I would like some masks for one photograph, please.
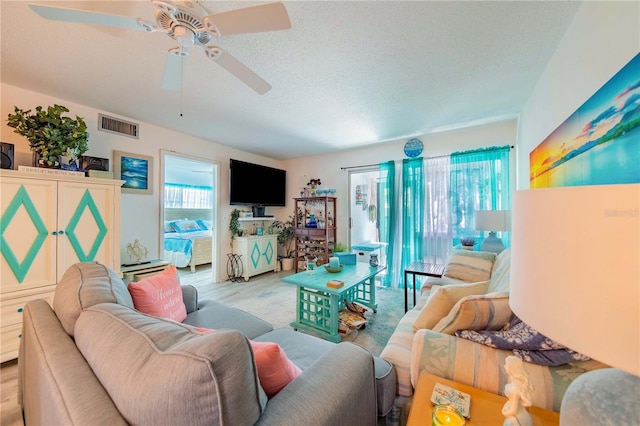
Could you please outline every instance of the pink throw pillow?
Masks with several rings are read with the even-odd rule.
[[[132,297],[135,309],[146,314],[158,317],[167,318],[180,322],[187,318],[186,308],[184,304],[181,287],[178,275],[177,268],[174,266],[159,274],[149,277],[137,282],[132,282],[128,284],[128,289]]]
[[[254,357],[256,364],[260,383],[263,389],[270,399],[274,396],[295,378],[302,373],[302,370],[289,359],[278,344],[271,342],[256,342],[249,340],[251,346],[254,353]],[[190,327],[195,331],[205,334],[214,332],[217,330],[198,327]]]
[[[260,384],[269,398],[274,396],[295,378],[302,373],[302,370],[291,361],[287,357],[283,350],[278,344],[270,342],[255,342],[250,340],[254,355],[257,367]]]

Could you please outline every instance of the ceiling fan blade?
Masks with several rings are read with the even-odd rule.
[[[140,25],[137,18],[83,10],[28,4],[32,10],[43,18],[49,20],[98,25],[136,30],[150,30]]]
[[[169,50],[166,59],[161,89],[175,91],[180,89],[180,84],[182,80],[183,62],[188,56],[188,52],[180,47],[176,47]]]
[[[216,46],[208,46],[205,51],[207,56],[259,94],[264,94],[271,90],[272,86],[237,59],[222,49]]]
[[[270,3],[272,4],[261,5],[234,10],[217,14],[210,15],[203,18],[203,23],[207,29],[221,36],[272,31],[285,30],[292,28],[287,11],[282,3]]]

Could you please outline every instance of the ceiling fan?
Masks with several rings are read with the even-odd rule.
[[[115,27],[150,32],[163,32],[179,43],[177,47],[171,48],[168,52],[164,71],[162,87],[168,90],[177,90],[180,86],[182,60],[188,56],[190,47],[195,46],[202,47],[207,57],[215,62],[258,93],[263,94],[269,91],[272,86],[228,52],[217,46],[208,44],[214,37],[291,29],[291,24],[286,9],[282,3],[273,3],[243,8],[211,15],[199,3],[191,1],[151,0],[157,9],[155,13],[155,23],[144,19],[90,11],[32,4],[29,5],[32,10],[45,19],[58,21]]]

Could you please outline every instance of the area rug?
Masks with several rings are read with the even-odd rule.
[[[343,337],[343,341],[350,341],[369,350],[374,356],[379,356],[404,313],[403,291],[379,286],[376,290],[376,301],[378,305],[377,313],[373,313],[370,308],[364,313],[368,322],[363,329],[357,330]],[[295,319],[296,309],[296,287],[282,283],[282,286],[267,289],[263,292],[257,292],[242,300],[236,300],[228,304],[251,313],[269,322],[276,328],[286,327],[291,328],[290,323]]]

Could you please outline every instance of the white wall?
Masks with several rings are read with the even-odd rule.
[[[1,87],[1,113],[0,140],[15,144],[15,164],[31,166],[32,156],[27,139],[13,132],[6,124],[6,117],[14,111],[14,106],[24,109],[34,109],[39,105],[46,107],[55,103],[68,107],[72,116],[78,115],[84,118],[89,130],[89,150],[85,155],[113,159],[112,150],[117,150],[146,155],[154,157],[153,176],[154,195],[122,194],[121,217],[121,250],[123,263],[130,260],[126,257],[126,243],[137,239],[149,249],[149,258],[158,258],[161,254],[159,249],[160,229],[160,150],[169,150],[219,162],[219,210],[216,241],[219,247],[218,272],[217,282],[226,280],[226,253],[230,252],[230,235],[228,229],[229,215],[232,209],[228,202],[229,157],[280,168],[279,161],[252,154],[191,136],[172,131],[128,117],[122,117],[109,112],[82,105],[66,100],[52,97],[3,83]],[[140,123],[140,139],[134,139],[97,130],[98,113],[103,113],[114,117]],[[278,215],[277,210],[284,209],[275,209],[270,213]]]
[[[159,241],[160,195],[159,191],[160,173],[160,150],[168,150],[219,162],[220,182],[217,244],[219,248],[218,271],[217,281],[224,281],[226,277],[226,253],[230,251],[228,220],[232,208],[228,203],[228,164],[231,157],[287,170],[288,189],[287,206],[282,208],[270,207],[268,213],[282,219],[293,213],[293,198],[299,196],[299,188],[305,185],[309,178],[321,177],[324,188],[336,188],[338,200],[338,241],[348,242],[348,172],[340,169],[344,167],[373,164],[391,160],[400,161],[405,157],[403,149],[406,139],[399,140],[331,154],[307,157],[281,162],[173,131],[137,120],[133,117],[121,117],[116,114],[2,83],[1,110],[3,123],[0,129],[0,140],[15,144],[17,165],[31,165],[31,154],[27,140],[6,125],[6,116],[13,111],[14,106],[24,109],[32,109],[38,105],[47,106],[56,103],[68,106],[70,114],[82,116],[87,123],[90,134],[88,155],[112,159],[112,149],[152,156],[154,160],[153,175],[154,195],[122,194],[121,221],[121,251],[126,257],[126,244],[136,238],[150,250],[150,257],[160,257]],[[435,134],[419,136],[424,145],[423,156],[447,155],[453,152],[490,146],[515,145],[517,120],[503,122]],[[103,132],[97,130],[98,112],[140,124],[140,136],[138,140]]]
[[[336,188],[338,200],[337,213],[338,241],[346,243],[348,239],[348,172],[340,168],[347,167],[374,164],[390,160],[399,161],[406,157],[403,150],[407,138],[387,143],[372,145],[366,147],[329,154],[300,158],[283,162],[288,174],[288,189],[289,199],[299,196],[299,187],[305,185],[309,178],[320,178],[324,188]],[[481,147],[511,145],[515,145],[517,120],[511,120],[503,122],[441,133],[419,136],[424,145],[424,149],[422,155],[426,157],[446,155],[456,151],[462,151]],[[512,152],[512,165],[516,157]],[[512,170],[512,176],[515,176],[515,170]],[[515,179],[511,182],[515,186]]]
[[[589,1],[584,3],[571,24],[522,111],[519,122],[517,152],[518,171],[517,189],[529,189],[529,153],[586,101],[640,51],[640,2],[593,2]]]

